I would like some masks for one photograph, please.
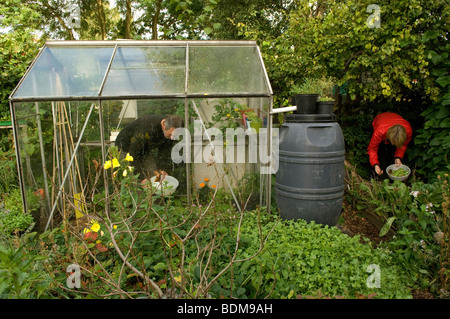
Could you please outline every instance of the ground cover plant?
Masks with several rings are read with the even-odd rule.
[[[253,254],[258,247],[255,238],[256,233],[251,225],[255,224],[260,217],[263,221],[264,232],[272,232],[262,252],[250,260],[234,266],[229,275],[232,279],[233,286],[231,290],[221,289],[222,294],[226,296],[260,298],[308,298],[312,297],[345,298],[356,298],[363,296],[370,298],[411,298],[411,293],[407,287],[408,277],[391,256],[389,252],[382,249],[376,249],[359,241],[359,236],[350,237],[342,233],[338,228],[325,226],[300,220],[296,221],[281,221],[275,216],[265,215],[261,216],[254,212],[250,212],[242,227],[241,239],[244,243],[239,253],[245,256]],[[222,287],[227,287],[224,281]],[[377,273],[373,274],[375,268]],[[224,275],[222,279],[228,278]]]

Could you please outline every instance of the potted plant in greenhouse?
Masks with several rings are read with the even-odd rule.
[[[299,85],[294,86],[292,92],[294,96],[295,105],[297,106],[297,114],[315,114],[316,105],[319,95],[322,91],[322,87],[319,79],[311,78],[307,78]]]
[[[253,109],[248,107],[247,105],[240,105],[238,109],[241,115],[241,122],[244,126],[245,128],[246,124],[246,118],[248,118],[248,114],[254,111],[253,110]]]
[[[249,122],[249,127],[251,130],[255,130],[258,134],[260,128],[262,127],[262,119],[253,111],[247,113],[247,118]]]

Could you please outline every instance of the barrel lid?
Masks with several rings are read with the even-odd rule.
[[[329,114],[287,114],[285,117],[285,122],[294,123],[315,122],[336,122],[336,115],[333,113]]]

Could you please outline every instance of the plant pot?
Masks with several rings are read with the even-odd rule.
[[[251,121],[250,124],[251,129],[253,129],[258,133],[260,128],[262,127],[262,121]]]
[[[323,101],[321,102],[317,102],[317,106],[316,110],[317,114],[330,114],[333,112],[334,102],[335,101]]]
[[[111,131],[110,134],[110,140],[111,142],[115,142],[115,141],[117,137],[120,132],[121,131]]]
[[[249,113],[253,111],[253,109],[249,108],[250,109],[240,110],[241,116],[241,123],[245,128],[246,122],[245,124],[244,114]]]
[[[297,108],[296,114],[315,114],[316,112],[316,105],[319,94],[298,94],[294,96],[294,97]]]

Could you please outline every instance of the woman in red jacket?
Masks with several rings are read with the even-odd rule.
[[[373,129],[373,133],[368,148],[367,147],[370,164],[378,175],[382,175],[383,171],[380,166],[378,153],[381,142],[387,145],[389,144],[395,147],[394,161],[397,166],[402,164],[402,160],[404,156],[408,144],[411,140],[413,131],[409,122],[396,113],[386,112],[376,116],[372,123]]]

